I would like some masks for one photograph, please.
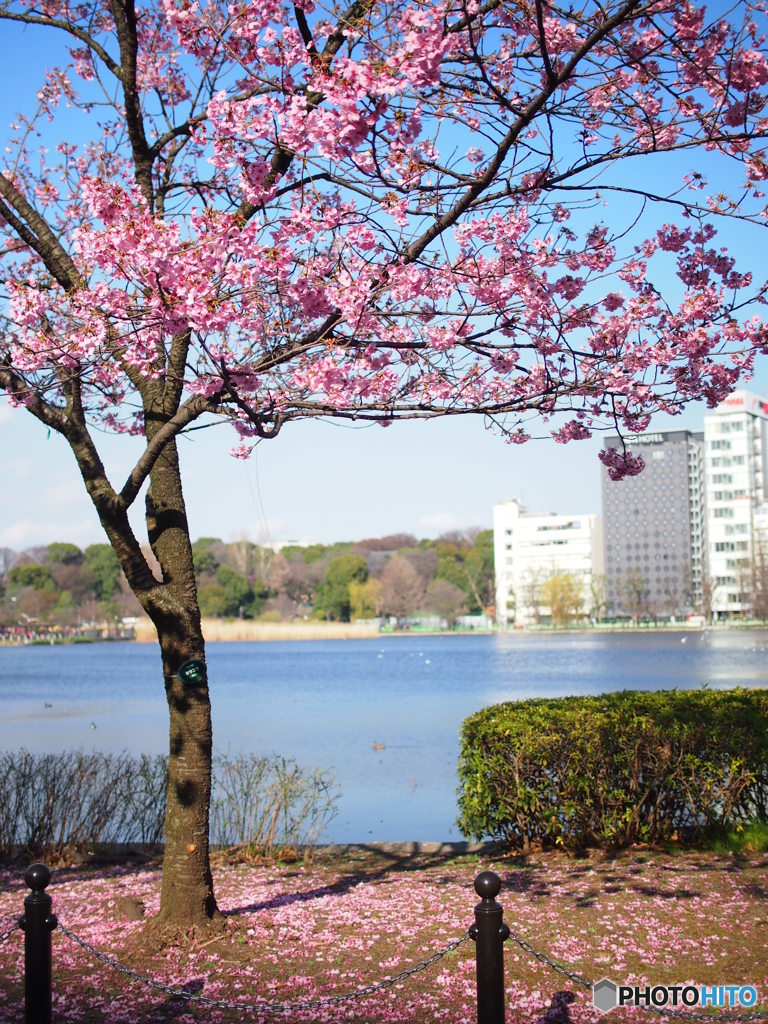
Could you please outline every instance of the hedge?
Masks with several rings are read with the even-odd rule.
[[[481,839],[490,838],[514,849],[528,849],[532,844],[578,850],[592,846],[615,848],[638,842],[656,843],[697,838],[704,829],[737,828],[753,820],[768,820],[768,690],[707,690],[625,691],[598,696],[527,700],[490,706],[463,722],[459,772],[459,826],[465,836]]]

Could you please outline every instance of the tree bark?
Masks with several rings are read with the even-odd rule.
[[[71,430],[71,441],[84,479],[103,526],[133,590],[157,629],[170,724],[164,859],[159,921],[185,928],[208,921],[217,914],[210,869],[208,832],[212,761],[212,720],[207,675],[194,685],[185,685],[177,674],[186,660],[206,662],[189,530],[184,501],[176,441],[167,442],[152,471],[146,502],[146,520],[151,548],[159,563],[162,579],[153,576],[133,534],[127,514],[111,488],[85,430],[76,436]],[[147,430],[148,438],[162,427],[163,416]]]
[[[211,789],[212,745],[211,709],[207,679],[204,685],[186,686],[177,676],[179,665],[191,658],[204,660],[204,648],[201,633],[194,636],[170,623],[158,629],[162,656],[165,687],[170,719],[165,846],[159,919],[164,922],[188,926],[207,921],[217,914],[209,857],[208,825]]]
[[[217,914],[210,867],[208,837],[212,763],[212,734],[211,707],[207,676],[191,685],[184,684],[178,674],[180,666],[188,660],[206,662],[190,536],[184,501],[178,456],[175,440],[165,446],[152,471],[146,502],[146,518],[150,544],[164,575],[160,585],[151,589],[142,602],[157,630],[161,650],[164,682],[170,718],[168,785],[160,921],[186,927],[209,920]]]

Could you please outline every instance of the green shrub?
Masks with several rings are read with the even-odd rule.
[[[593,697],[538,699],[492,706],[477,713],[463,722],[460,761],[459,826],[464,834],[479,839],[489,837],[516,849],[525,849],[533,843],[576,850],[592,846],[611,848],[641,841],[652,843],[696,838],[706,830],[740,828],[755,820],[768,821],[768,690],[750,690],[628,691]]]

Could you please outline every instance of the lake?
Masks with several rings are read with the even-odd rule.
[[[488,704],[515,699],[601,693],[615,690],[747,686],[765,686],[768,631],[704,630],[700,632],[531,634],[487,636],[402,636],[357,640],[209,644],[208,661],[216,750],[231,753],[278,753],[311,767],[332,768],[343,793],[338,814],[323,838],[336,842],[457,840],[462,838],[455,825],[459,732],[463,718]],[[167,716],[158,650],[152,644],[112,643],[53,647],[0,648],[0,749],[25,748],[33,753],[73,748],[156,753],[167,752]]]

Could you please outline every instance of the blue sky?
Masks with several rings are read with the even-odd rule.
[[[534,440],[523,446],[510,446],[483,428],[481,420],[468,417],[453,420],[353,429],[324,422],[288,424],[275,440],[262,443],[248,463],[227,454],[235,436],[225,425],[182,438],[180,450],[185,477],[188,512],[193,537],[212,535],[231,541],[247,535],[253,541],[358,539],[403,531],[422,537],[457,528],[491,525],[492,506],[501,500],[515,496],[531,509],[579,513],[600,511],[599,437],[563,446],[548,440]],[[25,412],[0,406],[0,545],[17,549],[58,539],[83,544],[104,540],[67,444]],[[131,440],[110,438],[104,446],[114,483],[121,485],[130,465]],[[705,409],[689,409],[682,418],[657,420],[658,427],[701,429]],[[139,505],[133,524],[143,538]],[[762,391],[768,394],[768,373]]]
[[[563,446],[548,440],[534,440],[523,446],[510,446],[487,430],[476,416],[441,421],[396,424],[390,427],[350,427],[324,422],[288,424],[276,440],[264,442],[247,464],[227,454],[236,436],[225,426],[196,432],[180,442],[192,536],[214,535],[230,541],[246,536],[255,541],[356,539],[403,531],[430,537],[450,529],[490,525],[494,503],[515,496],[531,509],[579,513],[600,511],[599,437]],[[12,410],[0,399],[0,545],[18,549],[62,539],[82,545],[105,540],[67,445],[22,410]],[[2,22],[0,32],[3,65],[0,94],[0,126],[7,125],[21,99],[38,89],[54,34],[25,32]],[[105,461],[114,483],[120,487],[137,450],[130,438],[105,438]],[[654,427],[701,429],[705,409],[697,406],[674,420],[658,419]],[[750,389],[768,395],[768,360],[762,360]],[[144,539],[140,501],[133,518],[138,534]]]

